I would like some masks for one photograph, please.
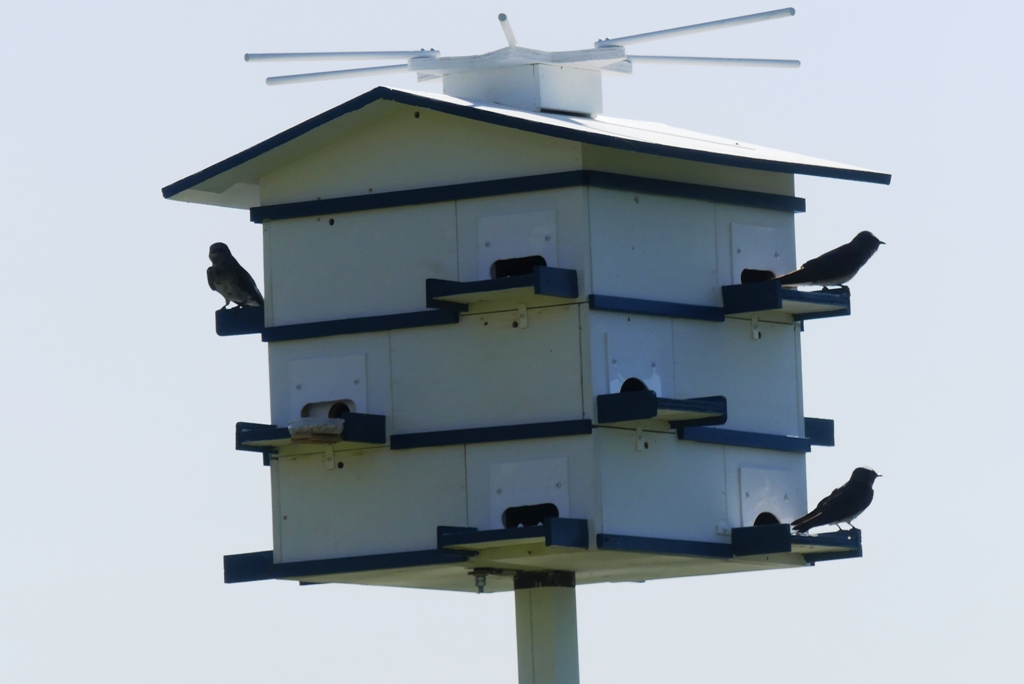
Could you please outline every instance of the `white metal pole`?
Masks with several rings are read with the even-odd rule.
[[[793,68],[800,68],[800,60],[736,58],[673,56],[631,55],[626,58],[631,62],[638,63],[691,64],[696,65],[729,66],[758,67]]]
[[[565,572],[538,572],[534,573],[519,573],[515,580],[515,599],[519,684],[580,684],[574,574]]]
[[[409,64],[395,65],[352,69],[292,75],[269,77],[266,80],[267,85],[279,85],[303,82],[308,82],[357,77],[369,75],[405,71],[409,70]]]
[[[616,38],[605,39],[595,42],[595,47],[602,47],[614,45],[622,46],[700,32],[725,28],[792,16],[796,13],[794,7],[748,15],[687,26]]]
[[[351,52],[313,52],[291,53],[248,53],[244,55],[244,61],[297,61],[320,60],[382,60],[407,59],[426,56],[439,56],[440,52],[433,50],[421,50],[417,51],[373,51]]]

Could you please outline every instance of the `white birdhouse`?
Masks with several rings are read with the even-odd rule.
[[[794,195],[795,174],[888,184],[887,174],[652,123],[602,116],[601,70],[629,71],[632,63],[618,38],[570,59],[517,47],[509,29],[509,49],[478,58],[439,58],[435,52],[409,54],[407,68],[444,81],[444,95],[379,87],[163,189],[169,199],[247,209],[263,231],[265,307],[218,311],[218,334],[260,334],[269,347],[271,423],[238,423],[237,448],[263,453],[272,478],[273,550],[225,557],[227,582],[275,578],[488,592],[544,585],[629,581],[795,566],[861,554],[859,533],[792,537],[788,524],[808,510],[805,469],[811,445],[832,445],[832,422],[804,415],[800,342],[804,320],[849,314],[849,293],[784,290],[774,281],[741,284],[745,268],[782,273],[796,269],[794,215],[805,210],[805,200]]]

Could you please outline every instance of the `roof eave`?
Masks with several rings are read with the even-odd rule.
[[[198,186],[280,147],[326,124],[381,100],[418,107],[482,122],[546,136],[552,136],[581,143],[638,153],[761,171],[815,176],[888,185],[891,181],[891,174],[844,166],[826,166],[738,156],[670,146],[560,127],[537,121],[517,118],[484,108],[457,104],[400,90],[379,86],[351,100],[307,120],[243,151],[162,188],[164,198],[185,201],[197,201],[225,206],[237,206],[242,196],[247,202],[252,196],[249,192],[237,193],[224,201],[212,202],[213,196],[224,193],[203,192]]]

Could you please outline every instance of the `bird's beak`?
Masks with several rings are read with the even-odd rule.
[[[879,241],[880,244],[882,245],[887,244],[883,241]]]

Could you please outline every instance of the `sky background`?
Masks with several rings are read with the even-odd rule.
[[[212,314],[223,302],[204,282],[208,244],[224,240],[261,283],[261,234],[245,212],[162,200],[160,188],[378,85],[419,89],[412,74],[271,88],[262,79],[305,65],[245,64],[244,52],[437,48],[447,55],[479,53],[505,45],[495,14],[507,12],[521,45],[543,49],[582,49],[600,39],[774,9],[782,3],[701,0],[692,2],[312,2],[217,1],[53,3],[5,3],[0,22],[0,204],[2,208],[0,423],[6,440],[0,473],[0,680],[10,684],[62,682],[517,682],[513,594],[485,596],[338,585],[306,588],[287,581],[223,585],[221,556],[271,548],[269,473],[256,455],[233,451],[234,422],[269,420],[266,348],[257,336],[216,338]],[[658,122],[889,172],[891,187],[798,176],[809,211],[796,217],[798,258],[806,260],[869,228],[887,243],[854,282],[853,316],[809,324],[802,342],[807,415],[836,419],[837,446],[808,456],[809,499],[816,502],[863,464],[881,472],[873,507],[862,517],[865,558],[807,568],[577,589],[581,677],[584,682],[757,681],[764,684],[807,678],[833,682],[1017,682],[1024,667],[1024,550],[1020,520],[1024,457],[1020,439],[1023,321],[1017,281],[1024,244],[1020,206],[1023,150],[1022,3],[828,2],[802,2],[794,18],[640,46],[643,53],[801,59],[798,71],[638,65],[630,77],[605,76],[605,114]]]

